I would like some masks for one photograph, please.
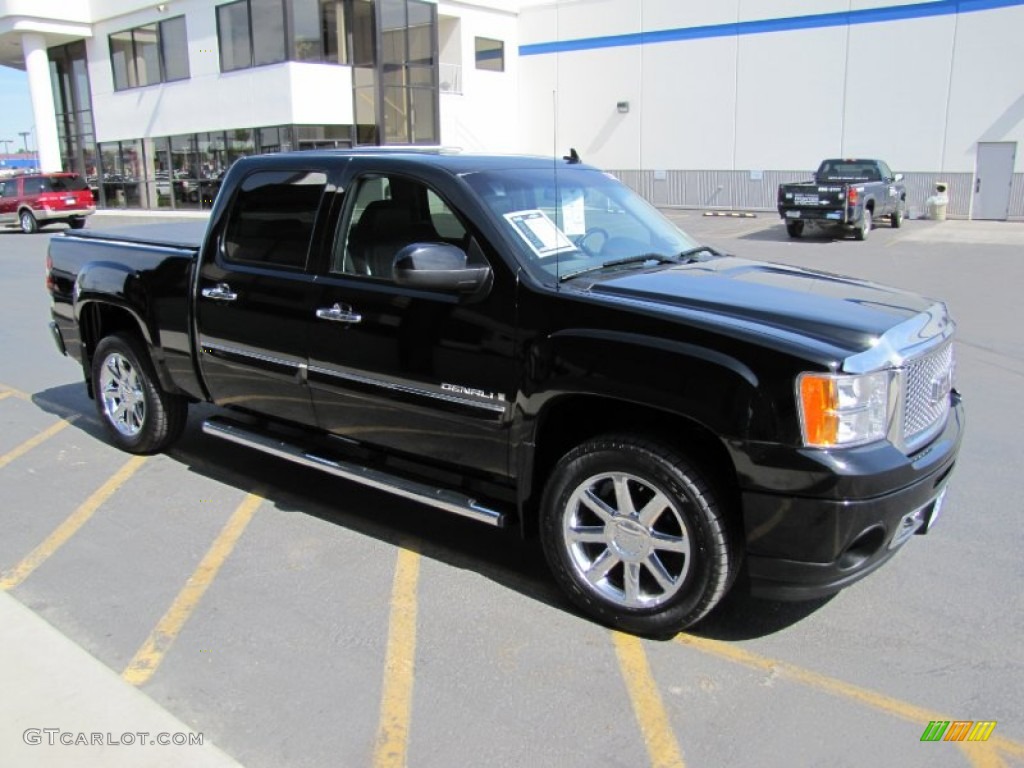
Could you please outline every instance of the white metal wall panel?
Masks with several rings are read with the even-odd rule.
[[[956,41],[950,85],[949,119],[943,168],[958,170],[974,170],[977,153],[977,141],[1016,141],[1019,147],[1024,147],[1024,6],[1018,6],[992,11],[958,15]],[[1024,151],[1018,151],[1014,171],[1024,172]]]

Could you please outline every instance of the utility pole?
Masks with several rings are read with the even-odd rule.
[[[28,152],[27,138],[31,133],[28,131],[21,131],[23,132],[18,132],[22,139],[23,143],[23,153],[27,154]]]
[[[5,155],[9,154],[9,145],[14,142],[8,139],[0,139],[0,144],[4,144],[4,153]]]

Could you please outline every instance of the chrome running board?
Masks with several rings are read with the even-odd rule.
[[[306,451],[298,446],[249,429],[241,425],[219,418],[204,421],[202,429],[204,433],[296,463],[389,493],[497,527],[504,527],[506,518],[504,514],[478,504],[476,500],[455,491],[435,487],[403,478],[378,470],[339,460],[322,457]]]

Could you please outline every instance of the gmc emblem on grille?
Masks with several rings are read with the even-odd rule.
[[[951,371],[947,370],[931,381],[929,395],[930,400],[933,405],[939,404],[947,395],[951,388]]]

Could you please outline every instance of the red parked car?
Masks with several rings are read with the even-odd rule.
[[[94,199],[84,177],[73,173],[36,173],[19,175],[3,181],[0,185],[0,226],[19,226],[24,233],[34,233],[42,226],[57,222],[64,222],[74,229],[85,227],[86,217],[95,212]]]

